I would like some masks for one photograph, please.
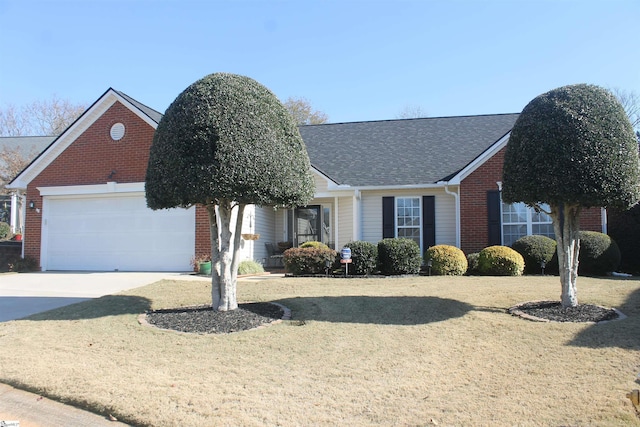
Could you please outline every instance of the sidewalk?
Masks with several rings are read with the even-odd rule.
[[[31,393],[16,389],[8,385],[0,383],[0,425],[4,422],[9,426],[8,422],[12,421],[20,423],[12,426],[27,427],[83,427],[92,426],[99,427],[104,426],[119,427],[128,425],[120,422],[108,420],[106,415],[102,416],[51,400]]]

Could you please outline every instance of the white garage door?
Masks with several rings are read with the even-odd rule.
[[[48,198],[43,225],[43,258],[46,270],[133,271],[190,271],[190,260],[194,252],[195,230],[195,209],[177,209],[153,211],[147,208],[144,193],[134,195],[86,196],[74,198]]]

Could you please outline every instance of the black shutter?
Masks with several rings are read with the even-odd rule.
[[[423,248],[425,251],[430,247],[435,245],[436,236],[435,219],[435,196],[422,196],[423,222]]]
[[[383,238],[395,238],[395,197],[382,197],[382,205],[383,213],[382,211],[383,234]]]
[[[487,192],[487,205],[488,227],[488,246],[499,245],[502,243],[500,209],[500,192],[497,190],[491,190]]]

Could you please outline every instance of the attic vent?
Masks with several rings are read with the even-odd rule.
[[[125,133],[125,128],[124,124],[120,123],[116,123],[111,127],[110,134],[111,138],[115,141],[120,141],[118,140],[122,139]]]

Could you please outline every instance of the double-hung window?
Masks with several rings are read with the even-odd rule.
[[[420,197],[396,197],[396,225],[397,229],[396,234],[398,238],[408,238],[414,240],[420,247],[421,241],[421,201]]]
[[[523,203],[516,203],[512,204],[502,203],[502,229],[503,245],[510,246],[517,240],[522,237],[528,235],[543,235],[551,238],[555,238],[553,226],[551,217],[542,211],[537,211]],[[550,206],[541,203],[541,208],[548,211]]]

